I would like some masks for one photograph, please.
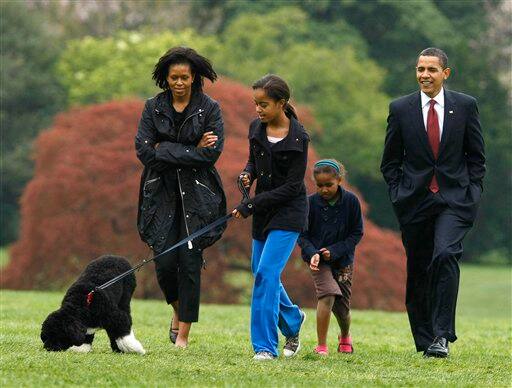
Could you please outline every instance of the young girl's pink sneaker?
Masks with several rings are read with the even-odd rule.
[[[354,349],[352,344],[352,340],[350,336],[348,337],[341,337],[341,335],[337,337],[339,341],[338,344],[338,352],[341,353],[354,353]]]
[[[322,356],[327,356],[328,354],[328,349],[327,345],[319,345],[315,347],[314,352],[315,353]]]

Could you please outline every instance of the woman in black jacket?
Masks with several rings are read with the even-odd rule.
[[[294,108],[289,104],[290,92],[287,83],[276,75],[268,75],[253,84],[254,100],[259,118],[252,122],[249,129],[249,142],[250,148],[249,159],[241,176],[245,186],[249,187],[253,181],[257,180],[255,195],[252,199],[243,201],[233,213],[238,218],[253,215],[253,232],[252,270],[255,278],[251,309],[251,338],[256,360],[267,360],[275,358],[278,354],[278,327],[287,340],[283,352],[286,357],[294,356],[300,348],[299,332],[306,315],[291,302],[280,280],[280,276],[290,256],[299,235],[306,225],[307,213],[307,202],[304,175],[306,170],[309,138],[305,130],[298,120]]]
[[[142,240],[148,244],[156,255],[226,213],[226,202],[220,178],[214,166],[223,148],[223,121],[218,103],[202,92],[203,77],[215,82],[217,76],[209,61],[191,48],[176,47],[171,49],[160,58],[153,71],[153,79],[163,91],[146,102],[135,139],[137,156],[144,166],[141,182],[139,201],[138,227]],[[174,312],[169,331],[170,340],[179,347],[187,347],[191,323],[198,321],[200,285],[200,272],[203,265],[202,250],[219,239],[226,226],[224,225],[155,261],[157,279],[168,304],[172,305]]]

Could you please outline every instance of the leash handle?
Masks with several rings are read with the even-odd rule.
[[[250,198],[249,191],[245,186],[243,183],[243,177],[247,175],[247,173],[241,173],[238,177],[237,182],[238,188],[242,195],[243,199],[243,200],[247,200]]]

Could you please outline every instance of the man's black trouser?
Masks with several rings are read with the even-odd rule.
[[[448,341],[453,342],[457,339],[455,331],[455,315],[460,273],[458,264],[463,252],[462,240],[473,224],[464,220],[458,216],[448,207],[441,194],[435,194],[429,193],[427,197],[420,205],[412,222],[401,226],[403,244],[406,250],[407,262],[406,306],[417,351],[425,351],[433,341],[435,337],[445,337]]]
[[[199,313],[200,291],[200,283],[201,269],[203,264],[202,251],[194,245],[192,249],[189,249],[187,244],[181,246],[160,258],[155,261],[155,268],[158,282],[168,304],[179,300],[179,308],[178,310],[179,320],[183,322],[197,322]],[[187,236],[183,215],[181,201],[178,199],[174,220],[162,252]],[[161,252],[155,252],[156,255]]]

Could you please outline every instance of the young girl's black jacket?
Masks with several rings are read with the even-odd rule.
[[[340,195],[338,201],[332,206],[327,203],[320,195],[314,194],[308,197],[309,206],[308,227],[307,231],[303,232],[299,238],[298,242],[302,250],[302,257],[305,262],[309,263],[312,256],[322,248],[327,248],[331,254],[331,260],[328,262],[335,268],[345,267],[353,263],[355,247],[359,242],[363,235],[363,222],[361,208],[359,201],[353,193],[344,189],[340,186],[338,190]]]
[[[250,174],[251,182],[256,179],[257,183],[254,197],[244,202],[237,208],[244,217],[254,213],[252,234],[253,238],[259,240],[264,240],[269,231],[275,229],[300,232],[305,229],[307,218],[307,199],[304,179],[307,163],[309,136],[304,128],[295,118],[291,117],[289,132],[285,138],[272,146],[267,139],[266,124],[257,119],[252,122],[249,129],[249,158],[244,171]]]

